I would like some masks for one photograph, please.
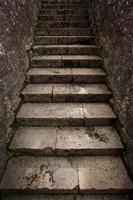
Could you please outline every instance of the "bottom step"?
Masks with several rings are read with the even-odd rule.
[[[119,193],[128,192],[133,190],[133,184],[129,177],[122,161],[120,157],[109,156],[89,157],[71,157],[67,158],[61,157],[30,157],[18,157],[13,159],[9,161],[7,168],[0,186],[0,189],[6,192],[13,192],[42,193],[56,193],[58,194],[63,193],[67,193],[76,194],[80,192],[83,193]]]

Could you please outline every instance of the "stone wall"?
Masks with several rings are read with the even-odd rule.
[[[33,37],[33,33],[32,28],[34,27],[37,17],[39,2],[39,0],[1,0],[0,3],[0,176],[4,166],[7,159],[6,152],[5,154],[6,144],[10,140],[11,132],[10,126],[14,119],[14,113],[20,102],[19,93],[23,86],[24,80],[24,75],[29,65],[28,56],[27,52],[30,48],[32,44]]]
[[[125,155],[126,161],[131,173],[133,174],[133,2],[130,0],[93,0],[92,3],[91,15],[93,27],[95,33],[98,37],[97,38],[98,43],[104,48],[102,53],[105,59],[105,68],[108,74],[108,79],[109,85],[113,93],[113,97],[112,101],[114,109],[118,116],[121,124],[121,130],[120,130],[123,140],[127,147],[127,151]]]

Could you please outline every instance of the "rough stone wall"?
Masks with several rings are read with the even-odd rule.
[[[5,154],[6,144],[10,140],[11,131],[10,126],[14,119],[14,111],[18,106],[20,102],[19,93],[23,86],[24,80],[24,75],[27,69],[28,69],[29,63],[27,54],[27,50],[29,50],[32,43],[33,34],[32,28],[35,24],[37,17],[39,2],[39,0],[1,0],[0,3],[0,176],[4,166],[7,159],[6,152]]]
[[[109,85],[112,90],[113,94],[113,99],[112,101],[114,109],[118,116],[121,124],[121,132],[123,140],[127,147],[127,151],[125,157],[131,173],[133,174],[133,1],[129,0],[92,0],[92,7],[91,12],[93,28],[95,32],[98,37],[97,40],[103,48],[103,55],[105,59],[105,68],[108,74]]]

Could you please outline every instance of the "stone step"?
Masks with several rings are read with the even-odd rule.
[[[103,59],[101,57],[97,56],[79,55],[47,55],[49,56],[45,55],[47,56],[33,56],[31,59],[31,63],[32,67],[46,68],[51,67],[83,67],[98,68],[103,66]]]
[[[104,83],[106,78],[106,74],[102,69],[96,68],[32,68],[28,71],[27,76],[27,82],[30,83],[94,83]]]
[[[67,15],[72,14],[78,14],[79,15],[84,14],[88,15],[89,13],[89,9],[87,8],[83,9],[79,8],[75,8],[77,9],[73,8],[74,9],[69,8],[70,9],[41,9],[40,12],[41,16],[42,14],[47,15],[65,15],[69,14]]]
[[[69,44],[73,45],[72,44],[93,45],[95,44],[95,37],[93,36],[37,36],[34,38],[35,44],[36,45],[71,45]]]
[[[40,28],[88,28],[90,24],[89,23],[88,21],[39,21],[37,27]]]
[[[87,3],[88,5],[88,0],[42,0],[42,4],[72,4],[83,3]]]
[[[44,21],[71,21],[69,20],[74,21],[82,21],[89,20],[87,15],[83,14],[82,15],[80,14],[81,15],[74,14],[76,15],[72,14],[70,15],[55,15],[57,16],[53,15],[39,15],[39,20]]]
[[[113,112],[109,105],[104,103],[82,103],[84,104],[78,103],[24,103],[21,107],[16,117],[16,121],[19,125],[26,126],[78,126],[90,126],[107,125],[111,125],[115,122],[116,118],[116,116]]]
[[[60,194],[56,195],[52,195],[40,194],[32,195],[34,194],[11,194],[13,195],[9,195],[11,196],[11,200],[131,200],[131,199],[128,195],[124,194],[118,195],[103,195],[105,194],[97,195],[92,194],[86,195],[88,194],[83,195],[85,194],[79,195],[67,195],[69,194],[65,195],[66,194],[58,195]]]
[[[75,4],[71,3],[70,5],[70,3],[68,4],[64,3],[66,4],[61,4],[57,3],[59,4],[52,3],[54,4],[50,3],[48,4],[42,3],[41,8],[41,10],[54,9],[58,10],[61,9],[85,9],[89,7],[89,4],[85,3],[73,3]]]
[[[92,32],[90,28],[38,28],[38,31],[42,31],[40,32],[45,36],[76,36],[74,35],[81,36],[87,36],[92,35]]]
[[[41,103],[50,102],[104,102],[108,101],[111,96],[111,93],[104,84],[92,84],[88,85],[82,84],[84,85],[78,84],[30,84],[26,86],[21,93],[22,96],[24,101],[27,102],[43,102]]]
[[[96,46],[92,45],[37,45],[33,47],[33,51],[34,55],[47,55],[45,54],[50,55],[98,55],[100,52],[100,48]]]
[[[79,156],[92,155],[117,155],[121,153],[124,149],[123,144],[122,144],[117,132],[113,127],[104,126],[96,127],[41,127],[19,127],[16,132],[10,145],[9,149],[14,152],[21,154],[38,156],[39,155],[51,156],[55,155],[60,156],[74,156],[81,155]]]
[[[64,193],[69,194],[88,193],[93,193],[97,194],[103,193],[107,194],[111,193],[125,193],[133,191],[133,184],[127,173],[127,171],[123,163],[121,158],[118,156],[96,156],[68,157],[45,157],[21,156],[12,159],[8,163],[7,168],[0,185],[0,190],[4,190],[5,192],[30,193],[54,193],[59,194]]]

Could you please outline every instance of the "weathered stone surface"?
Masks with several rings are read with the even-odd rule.
[[[79,85],[77,84],[54,84],[53,95],[53,101],[56,102],[94,102],[98,101],[98,102],[102,101],[106,101],[110,98],[110,94],[111,94],[105,85],[99,84],[95,85],[95,84],[90,85],[86,84],[87,85],[83,84],[84,85],[80,84]]]
[[[85,118],[85,124],[86,126],[95,125],[109,125],[113,123],[116,119],[116,116],[109,105],[104,103],[84,103],[83,106],[83,110]]]
[[[52,29],[48,28],[38,28],[38,30],[42,31],[45,36],[63,36],[61,35],[68,36],[76,36],[74,35],[81,36],[85,36],[92,35],[90,28],[50,28]]]
[[[57,16],[53,15],[47,15],[49,14],[45,15],[41,14],[39,16],[39,20],[44,21],[70,21],[68,20],[73,21],[79,21],[77,20],[81,21],[85,21],[88,17],[87,18],[85,14],[80,15],[76,14],[66,15],[55,15]]]
[[[20,127],[22,128],[18,128],[16,132],[10,145],[10,149],[14,150],[12,151],[16,151],[19,153],[26,153],[34,155],[40,155],[38,154],[45,155],[53,155],[55,154],[56,136],[56,128],[52,128],[48,127],[44,128],[32,127]]]
[[[82,126],[84,121],[84,117],[82,107],[83,106],[79,103],[74,103],[76,104],[70,103],[32,103],[26,103],[24,104],[23,104],[16,118],[17,122],[21,125],[34,125],[51,126],[55,125],[56,126],[61,125],[61,126],[65,125],[76,126]]]
[[[63,45],[70,44],[68,45],[73,44],[87,44],[94,45],[95,43],[95,37],[93,36],[80,36],[74,35],[76,36],[41,36],[35,37],[35,44],[38,45]]]
[[[98,101],[99,102],[103,102],[107,101],[111,97],[111,93],[104,84],[96,84],[98,85],[92,84],[93,85],[77,84],[28,84],[30,85],[26,86],[21,93],[22,96],[24,101],[27,102],[72,102],[94,102]]]
[[[63,56],[59,55],[48,55],[46,56],[34,56],[31,60],[32,67],[47,67],[45,68],[52,67],[92,67],[97,68],[102,66],[103,64],[103,59],[97,56],[79,55],[67,55]]]
[[[41,28],[64,28],[68,27],[79,28],[83,28],[88,26],[89,25],[88,20],[82,21],[78,20],[80,21],[68,21],[64,20],[66,21],[45,21],[45,24],[44,21],[39,21],[38,23],[38,27]]]
[[[133,36],[132,38],[133,31],[132,26],[133,16],[132,5],[132,1],[128,0],[122,0],[124,1],[116,0],[112,1],[108,0],[105,2],[96,0],[91,3],[93,4],[92,8],[93,12],[92,18],[93,24],[95,27],[95,34],[99,39],[99,43],[103,48],[103,56],[105,59],[105,63],[104,67],[108,73],[108,82],[113,92],[113,103],[115,111],[118,115],[122,127],[120,127],[123,140],[126,144],[128,150],[126,155],[127,161],[127,165],[130,165],[130,170],[133,175],[133,142],[129,142],[133,140],[133,121],[132,123],[133,115],[133,103],[132,76],[133,72],[132,61],[133,54],[132,50]]]
[[[54,126],[56,127],[24,127],[18,128],[16,132],[10,145],[10,149],[17,152],[22,154],[43,155],[60,155],[64,156],[73,155],[112,155],[119,154],[123,149],[124,148],[116,131],[113,127],[93,127],[89,128],[83,127],[58,127]]]
[[[35,24],[36,19],[38,10],[39,2],[38,0],[31,0],[19,1],[15,0],[11,2],[7,0],[2,0],[0,3],[0,153],[1,151],[0,160],[0,175],[1,177],[2,170],[6,160],[6,153],[5,151],[6,147],[6,143],[8,143],[10,139],[11,131],[9,127],[12,123],[14,119],[14,111],[18,106],[20,102],[19,93],[22,88],[24,80],[24,74],[29,66],[27,54],[27,50],[29,50],[32,43],[32,28]]]
[[[70,67],[68,66],[77,67],[93,67],[91,68],[95,67],[94,68],[102,67],[103,63],[103,59],[98,56],[94,56],[80,55],[67,55],[69,56],[65,55],[67,56],[62,56],[62,66],[65,67]]]
[[[53,85],[51,84],[30,84],[26,86],[21,93],[22,96],[25,102],[50,102],[52,101]]]
[[[71,68],[33,68],[29,70],[27,74],[27,78],[31,80],[29,81],[32,83],[67,83],[71,82],[73,78]]]
[[[77,8],[79,9],[42,9],[40,10],[40,14],[44,14],[45,15],[49,14],[52,15],[50,14],[55,15],[57,15],[64,14],[62,15],[66,14],[64,15],[71,14],[75,14],[73,13],[78,14],[88,14],[88,8],[83,9]]]
[[[123,146],[118,135],[118,134],[114,128],[110,127],[95,127],[87,128],[83,127],[73,128],[75,127],[69,128],[65,128],[65,127],[61,129],[57,129],[57,138],[56,149],[57,155],[63,155],[61,156],[68,155],[105,155],[121,153],[119,152],[123,150]]]
[[[96,68],[72,68],[73,82],[78,83],[100,83],[105,82],[106,73],[101,69],[99,68],[94,69]]]
[[[72,68],[68,67],[70,68],[33,68],[28,71],[27,75],[27,79],[30,80],[31,83],[73,83],[71,82],[78,83],[101,83],[105,82],[106,74],[102,69],[96,68],[97,69],[89,68]]]
[[[44,54],[53,55],[66,55],[64,54],[69,55],[94,55],[98,54],[98,52],[99,48],[97,46],[91,45],[44,45],[46,46],[42,45],[37,45],[33,47],[34,52],[38,54],[39,55],[46,55]]]
[[[103,156],[105,157],[99,156],[101,157],[81,157],[77,159],[78,166],[79,182],[79,187],[81,192],[90,192],[94,193],[103,192],[111,192],[109,193],[118,192],[126,192],[133,189],[133,184],[131,180],[128,176],[127,171],[122,162],[121,158],[117,157],[113,157],[109,156],[110,157]]]
[[[19,158],[15,158],[8,163],[7,169],[0,186],[0,189],[5,189],[3,190],[13,192],[17,191],[22,192],[24,191],[28,193],[29,192],[38,192],[49,193],[47,192],[54,193],[77,193],[78,185],[78,181],[77,170],[75,166],[74,168],[72,161],[66,158],[48,157],[17,157]]]

